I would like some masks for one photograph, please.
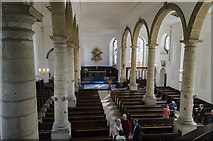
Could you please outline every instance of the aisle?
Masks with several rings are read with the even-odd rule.
[[[120,118],[121,120],[122,116],[116,105],[114,103],[110,98],[110,90],[100,90],[99,92],[98,90],[100,97],[101,101],[103,106],[103,108],[105,112],[107,120],[110,125],[110,132],[113,136],[114,135],[114,131],[113,126],[115,124],[115,120],[119,118]]]

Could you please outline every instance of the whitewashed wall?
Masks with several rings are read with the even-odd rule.
[[[112,57],[112,52],[110,52],[110,43],[113,38],[116,38],[116,34],[112,34],[96,33],[82,33],[81,36],[81,65],[84,66],[108,66],[111,64],[109,60],[110,60],[109,57]],[[97,64],[95,61],[91,60],[92,56],[92,53],[91,53],[96,46],[104,53],[101,54],[102,60],[100,60]]]

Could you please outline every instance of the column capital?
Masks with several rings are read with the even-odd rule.
[[[53,40],[53,42],[57,44],[58,43],[66,43],[67,39],[67,37],[65,36],[60,36],[54,35],[49,37],[51,38],[49,39]]]
[[[134,49],[138,48],[138,46],[134,45],[132,45],[131,48]]]
[[[158,44],[154,43],[150,43],[146,45],[150,48],[156,48],[157,45],[158,47]]]
[[[190,40],[180,40],[180,42],[185,44],[185,46],[196,46],[196,44],[202,42],[202,40],[192,39],[188,39]]]
[[[67,47],[69,47],[73,48],[74,46],[74,42],[69,40],[67,42],[66,40]]]
[[[17,3],[13,4],[15,3],[5,2],[7,3],[3,3],[2,8],[4,12],[4,13],[11,14],[28,14],[35,18],[37,21],[41,22],[43,17],[44,16],[33,7],[29,5],[26,5],[21,3]]]

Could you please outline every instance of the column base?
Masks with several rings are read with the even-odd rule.
[[[69,141],[70,138],[69,131],[65,130],[60,130],[62,131],[51,131],[51,139],[54,140],[56,139],[63,140],[61,139]]]
[[[76,99],[77,98],[68,98],[68,107],[76,107],[76,101],[77,103]]]
[[[129,84],[129,90],[138,90],[138,84],[134,83],[133,84]]]
[[[196,129],[197,129],[197,124],[192,120],[191,124],[189,124],[189,122],[183,123],[185,122],[181,119],[179,118],[177,119],[175,119],[174,122],[174,126],[173,131],[174,133],[178,133],[180,131],[182,136],[183,135],[184,135]]]
[[[154,94],[145,94],[144,99],[144,105],[156,105],[157,101],[157,100]]]
[[[67,123],[63,125],[59,125],[54,123],[53,126],[51,133],[51,139],[70,139],[71,135],[71,123],[69,123],[69,120]]]

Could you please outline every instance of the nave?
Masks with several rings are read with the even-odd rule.
[[[207,1],[187,3],[183,2],[164,2],[148,3],[138,2],[134,3],[114,2],[105,3],[75,2],[68,0],[60,2],[36,2],[24,0],[16,3],[1,2],[2,33],[1,42],[1,86],[0,131],[2,140],[13,139],[35,139],[48,140],[52,139],[81,140],[113,140],[115,120],[126,114],[134,133],[135,121],[142,127],[138,129],[142,132],[144,140],[170,140],[187,139],[194,140],[211,139],[212,130],[213,112],[211,89],[211,38],[212,2]],[[177,112],[174,118],[164,118],[164,106],[168,106],[173,100],[177,105]],[[100,90],[102,86],[107,92],[105,99]],[[93,89],[87,86],[93,84]]]
[[[163,107],[168,104],[174,100],[177,104],[178,109],[179,111],[180,95],[180,91],[170,87],[156,87],[155,91],[157,99],[157,105],[144,105],[144,99],[145,89],[141,88],[136,91],[131,91],[124,88],[117,88],[109,90],[102,90],[90,89],[80,90],[77,94],[77,103],[75,108],[69,108],[68,113],[70,122],[72,126],[72,140],[80,140],[84,141],[89,140],[112,140],[114,134],[113,127],[116,122],[116,119],[121,119],[123,114],[126,114],[133,128],[132,120],[137,118],[141,126],[141,130],[143,133],[143,140],[164,141],[168,141],[175,140],[176,138],[181,136],[181,132],[173,133],[174,121],[179,115],[176,113],[175,117],[170,117],[169,119],[163,118]],[[40,115],[39,126],[39,135],[40,139],[51,139],[51,133],[52,125],[54,121],[53,114],[54,108],[53,103],[47,100],[46,105],[49,105],[45,111],[42,107],[39,113]],[[202,104],[205,105],[206,111],[204,120],[204,124],[208,124],[210,112],[213,106],[212,104],[208,103],[197,98],[194,98],[194,106],[198,108],[198,104]],[[43,89],[51,89],[50,84],[44,84]],[[42,93],[42,88],[38,88],[40,86],[38,81],[37,85],[38,90],[36,91]],[[205,126],[197,122],[199,130]],[[190,138],[196,138],[199,136],[191,135]]]

